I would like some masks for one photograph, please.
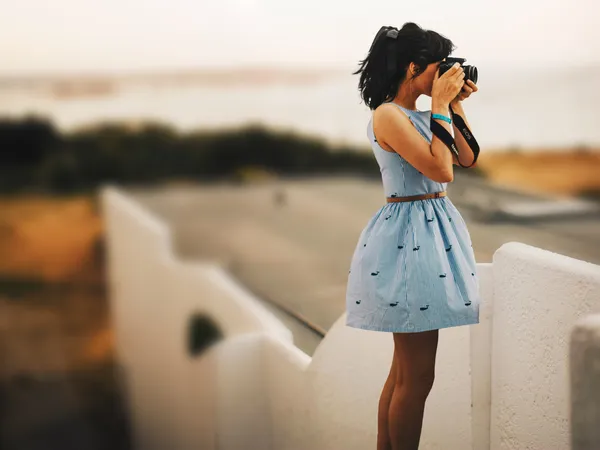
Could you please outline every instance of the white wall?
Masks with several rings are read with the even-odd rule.
[[[125,370],[137,449],[198,449],[324,450],[376,448],[378,398],[391,365],[393,343],[391,334],[347,328],[343,314],[330,330],[311,358],[294,346],[291,333],[254,298],[219,267],[208,264],[183,264],[172,254],[170,232],[160,221],[115,189],[107,188],[102,192],[107,223],[112,313],[116,330],[118,356]],[[567,340],[575,319],[600,308],[600,267],[517,243],[508,243],[497,250],[492,263],[477,265],[482,300],[479,325],[441,329],[436,364],[436,381],[426,405],[421,448],[427,450],[543,449],[550,450],[568,448],[568,425]],[[204,312],[214,319],[226,337],[199,358],[191,358],[186,351],[186,323],[194,312]]]
[[[307,403],[306,386],[307,382],[306,371],[312,359],[292,344],[271,335],[265,335],[264,339],[265,351],[265,379],[268,390],[267,395],[269,402],[270,419],[272,426],[272,433],[271,449],[276,450],[298,450],[306,448],[318,448],[309,446],[313,440],[312,435],[311,414]]]
[[[480,306],[480,324],[470,327],[470,348],[471,352],[470,359],[471,376],[472,410],[472,450],[490,449],[491,377],[491,359],[494,294],[494,269],[491,263],[477,264],[477,274],[480,281],[480,295],[484,300]]]
[[[493,256],[494,290],[492,345],[491,410],[491,450],[560,450],[569,448],[569,389],[568,374],[569,336],[576,321],[583,316],[600,310],[600,267],[596,265],[518,243],[508,243],[498,249]]]
[[[241,348],[239,342],[230,338],[260,331],[268,332],[285,342],[292,342],[291,332],[219,267],[211,264],[187,264],[176,260],[172,253],[170,232],[165,226],[134,202],[113,188],[106,188],[102,194],[107,233],[108,269],[112,318],[116,336],[117,358],[123,367],[136,449],[157,449],[216,448],[218,417],[216,382],[220,379],[219,365],[226,365],[232,347]],[[206,313],[214,320],[227,339],[200,358],[192,358],[188,353],[186,333],[189,319],[195,313]]]
[[[355,449],[376,448],[378,399],[390,369],[393,352],[392,334],[366,331],[345,326],[345,315],[341,315],[318,348],[307,371],[307,397],[309,404],[312,443],[316,449]],[[441,329],[436,364],[436,381],[426,404],[421,445],[422,450],[445,449],[471,449],[472,436],[469,326]]]

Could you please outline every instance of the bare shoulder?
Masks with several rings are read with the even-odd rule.
[[[385,137],[398,132],[398,126],[401,129],[405,127],[413,127],[413,126],[408,116],[398,107],[387,102],[378,106],[373,112],[373,130],[377,141],[384,150],[391,152],[395,152],[394,148],[388,143],[390,141]]]

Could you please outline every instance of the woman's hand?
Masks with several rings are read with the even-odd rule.
[[[449,69],[440,77],[438,68],[435,74],[431,94],[433,104],[447,105],[456,99],[460,91],[464,84],[463,80],[465,76],[463,68],[457,63]]]
[[[467,80],[463,85],[463,86],[459,94],[452,100],[451,105],[456,103],[462,101],[470,96],[473,92],[477,92],[478,88],[476,84],[471,80]]]

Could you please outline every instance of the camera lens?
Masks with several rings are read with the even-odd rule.
[[[464,66],[465,74],[465,80],[469,80],[473,81],[476,85],[478,78],[478,71],[476,67],[474,66]]]

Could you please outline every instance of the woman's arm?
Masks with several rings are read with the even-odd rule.
[[[473,152],[459,130],[456,126],[454,120],[452,123],[455,141],[459,152],[460,162],[464,165],[469,165],[473,162],[474,158]],[[464,111],[461,101],[455,101],[450,104],[454,112],[462,117],[470,131],[471,129]],[[456,157],[453,153],[453,165],[459,165],[458,161],[456,161]],[[470,166],[475,168],[476,165]]]

